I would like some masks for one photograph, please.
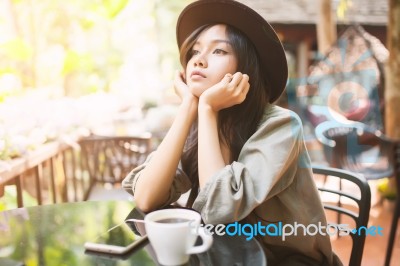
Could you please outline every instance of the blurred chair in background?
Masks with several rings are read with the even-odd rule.
[[[315,130],[315,134],[319,142],[323,144],[323,149],[325,157],[330,166],[361,174],[368,180],[377,179],[388,177],[392,177],[394,173],[393,160],[393,141],[387,137],[380,131],[369,127],[362,123],[356,122],[344,124],[331,121],[327,121],[318,125]]]
[[[80,140],[79,143],[81,151],[81,168],[82,178],[85,179],[85,176],[89,176],[89,186],[85,194],[85,200],[114,199],[119,197],[126,198],[127,194],[121,191],[120,185],[124,177],[134,168],[144,162],[150,151],[151,144],[150,137],[110,137],[94,135]]]

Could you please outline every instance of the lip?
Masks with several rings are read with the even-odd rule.
[[[196,70],[192,72],[191,73],[190,77],[193,78],[199,77],[203,78],[207,78],[206,77],[201,71]]]

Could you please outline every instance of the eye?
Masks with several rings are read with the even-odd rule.
[[[192,49],[191,52],[191,56],[197,55],[200,54],[200,51],[195,49]]]
[[[214,52],[214,54],[223,54],[221,55],[227,54],[227,52],[221,49],[215,49]]]

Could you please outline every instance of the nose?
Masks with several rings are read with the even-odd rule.
[[[204,55],[200,54],[199,54],[195,56],[194,62],[194,66],[196,67],[200,67],[204,68],[207,67],[207,61]]]

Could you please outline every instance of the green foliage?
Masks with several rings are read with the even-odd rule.
[[[125,7],[129,1],[130,0],[102,0],[104,6],[106,10],[107,17],[111,19],[115,18]]]
[[[158,106],[157,102],[152,100],[147,100],[146,102],[145,100],[144,106],[143,104],[142,110],[146,111],[150,109]]]
[[[0,66],[0,76],[6,74],[13,74],[17,73],[16,69],[12,68],[8,66],[3,67],[1,68]]]
[[[17,201],[16,203],[17,196],[16,187],[12,185],[8,186],[4,186],[4,194],[0,199],[0,212],[6,210],[17,208]],[[25,206],[33,206],[37,204],[37,200],[25,191],[23,191],[23,195],[24,203]]]
[[[104,259],[98,259],[84,254],[83,242],[96,238],[107,229],[121,223],[123,220],[132,209],[132,203],[128,202],[113,202],[76,202],[72,204],[63,204],[42,206],[38,208],[27,208],[22,210],[24,215],[12,214],[7,217],[7,223],[12,230],[6,230],[0,239],[1,253],[17,261],[23,261],[27,266],[46,265],[53,266],[86,265],[115,265],[116,261]],[[142,250],[135,253],[125,261],[119,261],[117,265],[156,265],[146,251]]]
[[[4,141],[2,149],[0,149],[0,160],[6,160],[10,159],[10,154],[9,156],[7,141]],[[4,92],[0,92],[0,103],[4,102],[4,101],[10,94],[11,93]]]
[[[4,102],[5,102],[6,99],[12,95],[13,94],[9,91],[0,91],[0,104]],[[9,158],[7,154],[6,154],[4,150],[2,152],[0,149],[0,160],[4,160]]]
[[[88,72],[94,69],[94,64],[93,59],[91,54],[81,54],[75,51],[69,50],[66,55],[64,62],[63,71],[61,72],[65,75],[75,71],[84,71]]]
[[[3,68],[9,67],[20,81],[23,90],[35,88],[64,85],[63,90],[66,96],[78,97],[93,92],[124,89],[132,83],[130,79],[135,76],[142,77],[147,76],[146,72],[152,71],[151,75],[159,77],[161,84],[165,84],[171,80],[174,69],[180,68],[175,38],[175,26],[177,15],[190,0],[171,0],[167,1],[157,0],[45,0],[38,1],[26,0],[11,0],[10,5],[6,5],[8,16],[0,17],[1,26],[11,30],[4,33],[3,40],[9,41],[0,45],[0,75]],[[148,83],[145,79],[137,79],[136,88],[145,88]],[[10,91],[4,92],[0,96],[0,102],[9,96]],[[132,76],[122,73],[121,66],[124,70],[131,68]],[[93,83],[89,79],[94,76],[99,77],[97,83]],[[155,47],[151,55],[145,52]],[[129,6],[129,12],[121,12]]]
[[[97,15],[108,19],[114,19],[126,6],[129,2],[129,0],[99,0],[95,1],[91,1],[86,3],[82,3],[83,7],[88,13],[92,13],[93,16]]]
[[[11,40],[4,43],[0,45],[0,50],[1,50],[11,59],[17,60],[21,60],[21,61],[30,59],[32,56],[33,51],[31,47],[22,39],[18,38]]]
[[[391,186],[390,183],[389,178],[384,178],[379,181],[377,188],[378,188],[378,192],[385,198],[389,200],[395,200],[397,195],[396,188],[395,186]]]
[[[347,0],[340,0],[336,11],[338,19],[344,19],[346,15],[346,13],[349,8],[351,4],[351,1]]]
[[[47,261],[46,265],[53,266],[64,266],[75,265],[79,265],[78,261],[76,257],[76,254],[69,249],[69,247],[51,246],[50,246],[45,249],[45,253],[44,255],[46,263]]]
[[[94,19],[88,16],[85,17],[81,18],[80,17],[79,22],[80,24],[83,29],[88,30],[92,29],[95,25],[96,23]]]

